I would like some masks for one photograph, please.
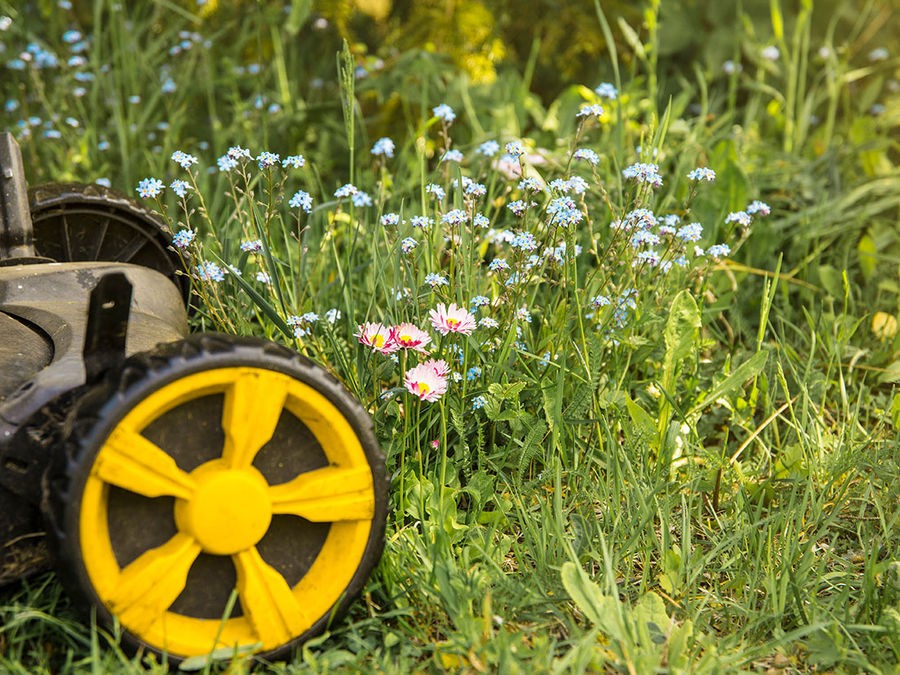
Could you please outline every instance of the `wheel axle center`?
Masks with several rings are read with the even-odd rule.
[[[255,545],[267,533],[272,517],[272,507],[266,482],[256,469],[229,469],[207,465],[198,468],[192,474],[199,485],[190,500],[177,500],[175,510],[176,524],[180,530],[191,533],[205,552],[216,555],[231,555]]]

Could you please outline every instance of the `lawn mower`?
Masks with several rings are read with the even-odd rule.
[[[295,646],[321,632],[351,604],[381,555],[387,509],[387,480],[384,460],[366,410],[327,370],[285,347],[265,340],[214,333],[188,335],[190,279],[160,217],[125,196],[99,185],[53,184],[27,189],[21,152],[12,134],[0,132],[0,584],[12,583],[52,566],[83,615],[120,632],[126,647],[162,654],[171,662],[212,654],[253,652],[267,659],[285,658]]]

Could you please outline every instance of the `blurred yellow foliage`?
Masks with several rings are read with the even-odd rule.
[[[358,10],[378,22],[386,20],[391,12],[392,4],[392,0],[355,0],[355,5]]]
[[[498,64],[507,59],[521,69],[533,59],[532,84],[536,91],[555,96],[567,82],[578,81],[593,82],[598,73],[598,65],[606,59],[607,46],[593,3],[588,1],[574,2],[563,0],[292,0],[291,14],[302,14],[306,23],[324,19],[361,54],[388,57],[400,51],[419,49],[444,55],[478,84],[496,80]],[[226,21],[257,4],[250,0],[209,0],[199,5],[191,0],[177,0],[181,6],[208,21]],[[604,11],[633,25],[641,26],[640,5],[622,0],[604,1]]]
[[[402,49],[423,48],[429,51],[446,54],[476,82],[489,82],[496,78],[495,64],[506,55],[506,50],[502,40],[495,36],[495,21],[492,12],[479,0],[468,0],[464,2],[448,2],[444,0],[421,0],[403,8],[397,2],[397,10],[391,18],[384,37],[384,44]]]

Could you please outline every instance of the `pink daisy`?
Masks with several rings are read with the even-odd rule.
[[[443,335],[453,332],[468,335],[476,328],[476,320],[473,314],[472,314],[464,308],[459,307],[454,303],[447,307],[442,303],[439,303],[436,310],[430,310],[429,314],[433,328]]]
[[[358,333],[355,334],[361,344],[368,346],[384,354],[389,354],[400,349],[400,345],[393,339],[392,330],[380,323],[367,323],[358,326]]]
[[[393,340],[402,348],[409,349],[413,349],[419,352],[427,354],[428,352],[425,346],[431,341],[431,337],[412,323],[405,322],[391,328],[391,335]]]
[[[439,377],[445,378],[450,374],[450,369],[448,364],[444,359],[439,360],[429,359],[422,364],[431,367]]]
[[[425,363],[420,364],[408,370],[405,376],[405,387],[413,394],[423,401],[433,402],[439,399],[447,390],[448,385],[446,378],[439,375],[431,360]]]

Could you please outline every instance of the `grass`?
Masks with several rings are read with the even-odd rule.
[[[898,382],[898,206],[896,57],[868,57],[888,40],[881,3],[838,4],[825,20],[818,5],[788,16],[772,1],[769,24],[748,22],[735,50],[744,67],[726,75],[699,62],[673,75],[657,57],[658,30],[628,30],[596,8],[605,33],[630,35],[597,71],[620,89],[615,101],[574,83],[555,102],[541,102],[514,68],[502,70],[496,83],[476,86],[433,53],[393,54],[383,66],[343,50],[333,29],[286,23],[274,8],[227,6],[204,18],[171,3],[142,3],[126,14],[105,1],[60,12],[0,2],[0,14],[13,20],[0,36],[8,62],[31,41],[68,59],[73,49],[62,33],[77,26],[91,35],[82,64],[4,70],[5,123],[23,144],[30,181],[105,179],[128,194],[146,176],[186,179],[192,187],[183,201],[167,188],[154,204],[176,230],[189,229],[197,237],[182,251],[192,268],[204,261],[239,268],[218,283],[198,279],[197,327],[277,338],[328,366],[372,412],[393,480],[385,555],[350,614],[281,664],[235,659],[200,669],[245,671],[690,672],[776,671],[895,672],[900,658],[900,398]],[[0,670],[7,672],[164,672],[157,659],[122,652],[115,632],[84,623],[50,574],[0,591]],[[404,351],[396,364],[353,337],[364,322],[429,326],[428,313],[439,302],[468,306],[476,294],[492,300],[474,314],[498,321],[467,336],[430,334],[435,357],[445,358],[461,377],[438,402],[417,401],[403,386],[403,375],[418,357]],[[664,275],[609,224],[639,208],[704,224],[703,247],[726,242],[732,255],[695,258]],[[583,176],[589,188],[572,202],[581,221],[564,228],[545,210],[559,194],[528,194],[475,149],[488,140],[524,142],[524,174],[545,180]],[[259,169],[253,160],[228,173],[205,170],[234,145],[307,158],[302,170]],[[622,177],[627,165],[654,160],[664,182],[656,190]],[[542,258],[527,270],[529,252],[494,234],[506,228],[533,233]],[[773,207],[746,227],[726,218],[758,197]],[[372,207],[333,196],[348,181],[371,195]],[[374,157],[369,150],[382,135],[395,139],[396,157]],[[697,185],[685,177],[697,165],[716,169],[715,183]],[[168,160],[176,149],[201,157],[187,172]],[[311,194],[310,214],[285,204],[297,189]],[[462,175],[484,185],[485,197],[464,199]],[[519,220],[506,207],[515,198],[538,202]],[[662,261],[675,262],[683,247],[673,240],[660,248]],[[431,110],[446,101],[459,116],[449,125]],[[597,166],[571,156],[577,146],[597,151]],[[600,119],[576,116],[586,103],[604,105]],[[438,161],[451,146],[465,152],[462,164]],[[455,208],[465,212],[467,224],[440,223]],[[409,224],[416,214],[436,221],[425,231]],[[781,50],[775,62],[758,55],[770,44]],[[428,286],[428,273],[447,276],[447,286]],[[241,251],[240,243],[259,239],[259,253]],[[399,252],[405,237],[418,240],[410,255]],[[511,270],[488,270],[496,258],[506,258]],[[477,213],[489,218],[490,228],[471,227]],[[436,201],[425,190],[431,183],[447,192]],[[315,323],[293,320],[309,311],[321,316]],[[406,222],[383,227],[387,212]]]

